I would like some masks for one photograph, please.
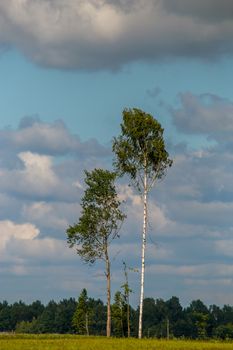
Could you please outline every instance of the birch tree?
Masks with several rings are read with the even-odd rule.
[[[143,222],[142,239],[141,262],[141,272],[139,324],[139,330],[138,337],[142,338],[142,320],[143,310],[144,288],[145,262],[145,254],[148,219],[148,195],[157,180],[162,179],[166,172],[166,169],[172,165],[172,161],[169,159],[169,155],[165,148],[163,136],[163,130],[159,122],[152,116],[139,109],[134,108],[123,110],[123,121],[121,125],[121,134],[113,140],[113,151],[115,154],[114,166],[120,176],[127,174],[141,195],[143,200]]]
[[[115,185],[116,173],[101,169],[95,169],[91,172],[85,171],[86,176],[85,181],[87,186],[81,204],[82,210],[78,223],[71,226],[67,229],[67,240],[70,247],[76,246],[77,253],[85,263],[93,264],[98,260],[102,260],[105,264],[105,273],[107,284],[107,320],[106,333],[108,337],[111,335],[111,268],[109,252],[109,246],[112,241],[119,236],[119,230],[123,221],[125,216],[120,209],[120,202],[118,199]]]

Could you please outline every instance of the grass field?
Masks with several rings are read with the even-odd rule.
[[[112,338],[108,339],[104,337],[89,337],[53,335],[25,335],[3,334],[0,337],[0,350],[174,350],[203,350],[201,349],[214,350],[222,349],[228,350],[233,349],[233,343],[212,341],[207,342],[195,341],[172,340],[170,341],[163,340],[145,339],[141,340],[135,339],[122,339]]]

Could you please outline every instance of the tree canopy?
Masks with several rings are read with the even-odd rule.
[[[151,115],[137,108],[125,109],[123,112],[123,121],[121,125],[121,134],[113,139],[113,151],[115,154],[114,166],[120,176],[128,174],[134,183],[140,191],[143,191],[144,185],[144,173],[146,173],[149,187],[153,186],[155,180],[160,179],[165,175],[167,167],[171,166],[172,162],[167,151],[166,152],[163,136],[164,129],[163,129],[158,121]]]

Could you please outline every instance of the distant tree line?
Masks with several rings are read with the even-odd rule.
[[[59,302],[51,301],[45,306],[38,300],[29,305],[21,301],[9,305],[6,301],[0,302],[0,332],[37,333],[67,333],[89,335],[106,335],[106,324],[107,306],[99,299],[88,298],[85,288],[81,293],[77,301],[73,298],[63,300]],[[222,308],[216,305],[212,305],[208,307],[200,300],[193,300],[188,307],[183,308],[180,303],[178,298],[174,296],[168,300],[148,298],[144,299],[143,328],[143,337],[206,339],[210,338],[229,339],[233,339],[233,306],[225,305]],[[120,291],[115,294],[114,302],[111,306],[112,320],[112,336],[119,337],[128,337],[128,326],[130,326],[130,336],[137,336],[138,332],[138,328],[139,308],[135,309],[130,306],[130,316],[128,325],[127,309],[127,305],[125,297]]]

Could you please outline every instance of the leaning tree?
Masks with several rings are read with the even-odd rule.
[[[85,181],[87,186],[81,204],[82,210],[78,223],[71,226],[67,229],[67,240],[70,247],[76,246],[77,253],[85,263],[94,264],[98,260],[104,261],[105,265],[105,274],[107,281],[107,324],[106,333],[108,337],[111,335],[111,274],[110,265],[109,246],[112,241],[119,236],[119,230],[125,217],[120,208],[120,202],[117,196],[115,185],[116,173],[107,170],[99,169],[95,169],[91,172],[85,171],[86,176]]]
[[[127,174],[142,196],[143,200],[143,221],[142,244],[141,273],[140,309],[139,316],[139,330],[138,337],[142,338],[142,320],[143,310],[144,288],[145,260],[146,239],[148,222],[148,194],[157,180],[163,178],[166,172],[166,169],[172,165],[172,160],[169,159],[169,155],[165,148],[163,136],[163,129],[158,121],[152,116],[137,108],[125,109],[123,112],[123,121],[121,125],[121,134],[113,140],[113,151],[115,155],[114,165],[116,170],[120,176]]]

